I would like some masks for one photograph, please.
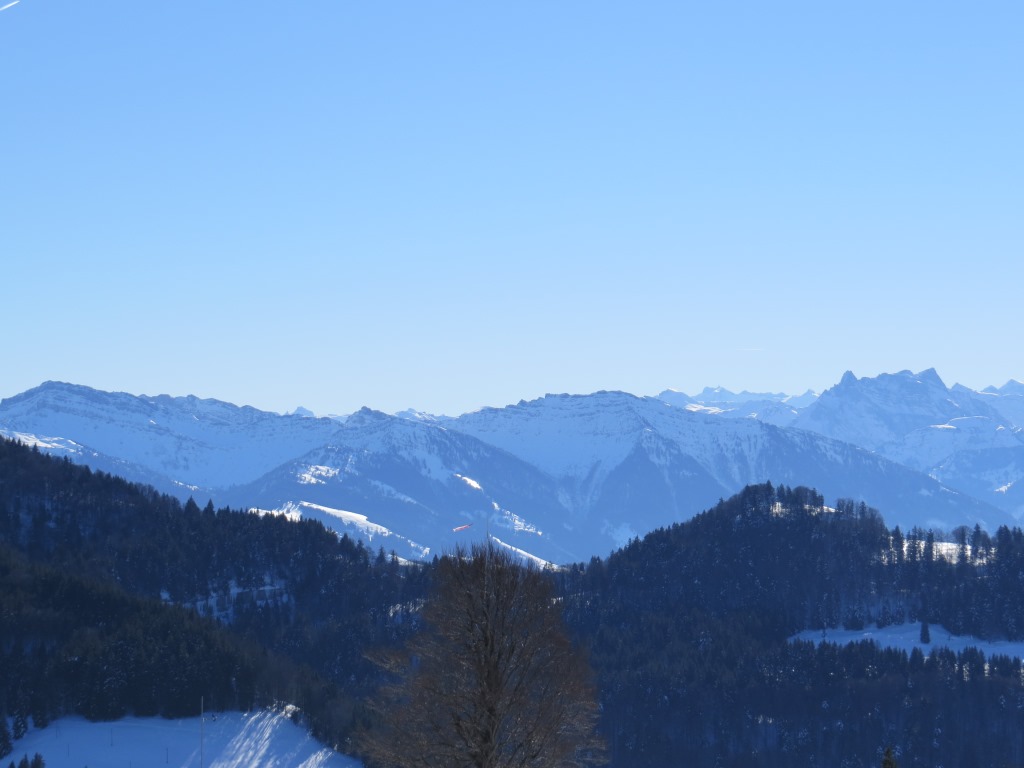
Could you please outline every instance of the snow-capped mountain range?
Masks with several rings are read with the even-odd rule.
[[[52,381],[0,402],[0,433],[187,499],[319,519],[331,528],[407,558],[423,558],[487,535],[530,556],[561,563],[601,556],[635,536],[689,517],[753,482],[815,486],[830,502],[845,496],[879,508],[889,524],[945,529],[978,523],[992,531],[1001,524],[1015,524],[1024,511],[1024,386],[1016,382],[982,391],[945,386],[934,370],[857,379],[851,372],[821,396],[705,390],[693,397],[669,389],[654,398],[618,392],[549,396],[500,408],[486,408],[451,419],[408,410],[394,416],[366,409],[345,417],[316,418],[303,409],[286,416],[194,397],[136,396]]]

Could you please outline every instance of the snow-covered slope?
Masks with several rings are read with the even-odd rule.
[[[1007,424],[1018,430],[1024,429],[1024,384],[1012,380],[1000,388],[989,387],[979,392],[967,391],[986,402],[995,410],[1002,415]],[[957,392],[965,388],[955,384],[952,391]]]
[[[246,505],[257,499],[262,508],[285,510],[321,520],[327,526],[406,557],[423,557],[485,535],[488,530],[501,541],[551,561],[562,562],[591,556],[594,543],[588,530],[578,531],[576,536],[563,535],[572,521],[566,507],[559,503],[556,484],[540,470],[493,446],[429,421],[415,421],[365,409],[351,416],[330,442],[280,467],[249,484],[222,492],[218,496],[235,505]]]
[[[655,398],[639,398],[622,392],[603,392],[585,396],[550,396],[501,409],[485,409],[457,418],[447,426],[498,446],[555,478],[564,492],[567,505],[592,519],[590,524],[628,537],[690,516],[751,483],[765,482],[814,485],[828,498],[849,497],[880,507],[892,524],[945,527],[975,520],[987,528],[1010,519],[993,507],[947,489],[933,479],[865,450],[808,432],[780,428],[755,419],[727,419],[674,406]]]
[[[17,763],[23,755],[41,754],[47,768],[93,768],[141,766],[170,766],[174,768],[237,768],[244,766],[267,768],[360,768],[360,761],[339,754],[312,739],[306,731],[280,712],[262,711],[253,713],[208,713],[201,724],[199,717],[177,720],[132,717],[112,722],[92,722],[74,716],[57,720],[44,729],[34,729],[15,742],[11,757]]]
[[[896,461],[925,472],[932,472],[955,455],[1004,449],[1024,448],[1020,435],[1002,424],[983,416],[964,416],[951,419],[945,423],[932,425],[914,430],[884,447],[881,452]]]
[[[966,417],[982,417],[998,424],[1003,420],[997,411],[973,397],[957,396],[946,387],[933,368],[916,374],[909,371],[858,379],[852,372],[845,373],[839,384],[824,392],[818,400],[801,412],[794,426],[848,442],[872,450],[883,450],[888,446],[898,446],[909,433],[935,425],[947,424],[954,419]]]
[[[987,450],[963,451],[952,454],[932,470],[931,474],[942,482],[984,500],[988,499],[1011,514],[1018,523],[1024,516],[1024,446],[1018,445],[1013,447],[993,448]]]
[[[944,528],[977,523],[990,530],[1015,520],[1006,511],[1021,507],[1023,455],[1019,432],[1000,424],[993,400],[1014,395],[949,392],[933,372],[859,381],[851,375],[804,410],[791,407],[782,394],[752,395],[772,408],[787,409],[804,429],[777,426],[763,412],[755,418],[725,418],[725,409],[680,398],[641,398],[622,392],[550,396],[504,408],[488,408],[456,418],[432,417],[412,411],[393,416],[364,409],[343,420],[279,415],[191,397],[146,397],[51,382],[0,403],[0,432],[100,469],[202,501],[318,519],[333,529],[407,558],[425,557],[490,534],[509,546],[555,563],[605,555],[633,537],[689,517],[751,483],[768,482],[815,486],[827,499],[852,498],[879,508],[890,524]],[[729,407],[753,402],[721,390],[705,390],[699,397]]]
[[[959,385],[947,388],[933,369],[915,374],[909,371],[860,379],[848,372],[839,384],[825,392],[818,401],[801,412],[792,425],[843,440],[874,451],[894,461],[926,473],[948,486],[997,506],[1017,519],[1024,513],[1024,433],[1016,426],[1024,416],[1024,399],[1010,383],[1002,390],[975,391]]]
[[[182,497],[201,489],[233,485],[254,480],[271,469],[328,441],[341,425],[332,420],[278,415],[214,400],[191,397],[147,396],[103,392],[86,387],[56,382],[50,382],[0,402],[0,430],[7,436],[21,435],[29,441],[38,440],[48,444],[63,438],[62,451],[76,461],[147,483]]]

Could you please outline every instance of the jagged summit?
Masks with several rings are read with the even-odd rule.
[[[955,397],[946,387],[934,369],[927,369],[916,374],[909,370],[859,380],[850,370],[844,374],[839,384],[825,391],[816,401],[801,412],[793,425],[873,450],[879,450],[915,430],[938,424],[943,424],[954,418],[979,415],[998,418],[994,410],[975,398]]]
[[[837,386],[842,387],[847,387],[856,384],[858,380],[857,378],[851,370],[846,370],[842,376]]]
[[[857,386],[875,389],[882,388],[892,388],[917,385],[925,385],[945,389],[945,385],[937,372],[934,368],[929,368],[916,373],[906,368],[896,373],[883,373],[875,377],[868,377],[858,378],[852,371],[848,370],[842,376],[840,381],[835,387],[828,389],[826,393],[841,388],[848,388]]]

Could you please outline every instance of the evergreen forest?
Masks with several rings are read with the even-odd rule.
[[[878,511],[852,500],[826,500],[812,489],[765,484],[749,487],[689,521],[652,532],[608,556],[547,572],[572,638],[589,659],[600,706],[600,728],[612,766],[878,766],[887,755],[901,766],[999,766],[1024,764],[1024,677],[1019,659],[940,649],[909,654],[863,642],[844,646],[790,640],[799,630],[921,622],[988,639],[1024,639],[1024,533],[1020,529],[935,531],[888,529]],[[438,563],[409,564],[325,530],[320,524],[181,501],[9,441],[0,441],[0,758],[14,753],[25,730],[73,712],[99,721],[130,714],[172,717],[198,714],[201,700],[208,709],[243,709],[292,702],[315,735],[344,753],[355,751],[355,732],[375,725],[366,703],[382,681],[381,669],[369,660],[376,652],[400,647],[416,635]]]

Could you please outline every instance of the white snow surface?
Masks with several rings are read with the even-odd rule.
[[[171,766],[178,768],[229,768],[244,767],[277,768],[359,768],[361,762],[337,753],[318,742],[281,712],[261,711],[252,713],[208,713],[201,724],[199,717],[179,720],[128,717],[118,721],[94,723],[78,717],[61,718],[44,729],[34,729],[16,742],[9,758],[17,762],[26,753],[30,759],[36,753],[41,754],[48,768],[127,768],[131,766]]]
[[[970,636],[954,635],[939,624],[929,624],[930,644],[920,643],[921,623],[905,623],[879,628],[875,625],[870,625],[861,630],[848,630],[840,628],[823,630],[805,630],[793,636],[790,640],[812,641],[819,644],[825,642],[841,645],[867,640],[873,642],[880,647],[902,650],[909,654],[916,646],[927,656],[933,648],[945,647],[955,652],[960,652],[969,647],[977,648],[988,657],[1000,655],[1024,659],[1024,641],[989,641]]]
[[[705,458],[712,464],[716,456],[740,446],[746,451],[755,452],[765,441],[760,423],[734,420],[725,420],[675,407],[655,398],[641,398],[622,392],[600,392],[587,396],[553,395],[501,409],[488,408],[463,416],[449,424],[448,428],[474,436],[538,467],[554,478],[601,478],[624,461],[636,447],[657,433],[692,456]]]
[[[320,512],[328,514],[339,519],[346,525],[350,525],[369,535],[389,536],[393,533],[383,526],[370,522],[367,516],[357,513],[302,501],[296,504],[292,503],[286,504],[282,511],[286,513],[297,512],[301,515],[303,510]],[[305,516],[309,516],[308,511]]]
[[[474,489],[478,491],[482,491],[482,488],[480,484],[474,480],[470,478],[457,473],[453,475],[458,478],[464,482],[469,486]]]
[[[499,546],[511,552],[526,561],[531,562],[539,568],[553,568],[557,566],[526,551],[516,547],[508,543],[503,541],[492,535],[489,538]]]
[[[50,443],[62,437],[78,445],[59,444],[59,448],[68,453],[99,453],[113,460],[131,462],[167,479],[187,485],[205,487],[225,486],[250,481],[291,459],[327,442],[340,428],[332,420],[293,416],[283,416],[214,400],[193,397],[147,396],[103,392],[87,387],[49,381],[39,387],[0,402],[0,425],[6,432],[32,435],[36,441]]]
[[[340,471],[338,468],[320,465],[309,465],[306,470],[297,474],[297,479],[299,483],[313,485],[318,484],[323,485],[327,479],[337,476]]]
[[[67,455],[71,456],[84,454],[82,446],[69,439],[57,437],[46,437],[23,432],[18,432],[4,429],[0,429],[0,437],[19,442],[30,447],[34,447],[55,455]]]
[[[361,538],[372,544],[376,537],[385,538],[392,537],[423,557],[429,555],[430,547],[423,547],[403,536],[397,534],[385,526],[373,522],[365,515],[350,511],[330,507],[305,501],[289,502],[279,508],[268,512],[272,514],[282,515],[292,520],[303,518],[319,520],[328,528],[338,533],[346,533],[345,528],[352,528],[356,539]]]

